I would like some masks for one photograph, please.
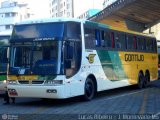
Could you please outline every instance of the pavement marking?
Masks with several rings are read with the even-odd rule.
[[[130,93],[124,94],[117,96],[112,97],[101,100],[98,101],[110,100],[122,97],[136,94],[141,93],[147,90],[148,92],[148,89],[154,89],[152,88],[148,88],[146,89],[145,89],[138,91]]]
[[[51,107],[47,107],[45,106],[46,107],[41,107],[36,110],[32,113],[32,115],[37,114],[38,114]]]
[[[149,90],[145,91],[144,96],[141,107],[140,106],[140,110],[139,114],[145,114],[145,107],[147,103],[148,95],[148,91]]]
[[[111,97],[110,98],[102,99],[104,100],[100,99],[99,100],[95,99],[95,100],[99,102],[100,101],[110,100],[118,98],[127,96],[137,94],[142,93],[147,90],[148,92],[148,89],[154,89],[152,88],[148,88],[146,89],[145,89],[138,91],[130,93],[120,95]],[[34,111],[31,115],[31,116],[36,114],[40,114],[41,113],[47,109],[51,107],[49,107],[43,106],[45,107],[41,107]],[[146,102],[144,105],[145,107]]]

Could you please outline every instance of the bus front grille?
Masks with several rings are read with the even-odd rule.
[[[25,80],[19,80],[19,82],[18,80],[19,84],[43,84],[44,82],[45,81],[41,81],[35,80],[37,81]]]

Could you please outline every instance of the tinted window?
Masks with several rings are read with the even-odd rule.
[[[156,52],[157,52],[157,43],[156,39],[152,39],[153,43],[153,51]]]
[[[111,48],[112,46],[111,33],[108,31],[102,31],[102,43],[101,43],[103,47]]]
[[[95,46],[99,47],[100,45],[101,47],[101,41],[100,34],[100,30],[95,30]]]
[[[68,23],[67,24],[67,38],[76,39],[80,39],[81,37],[81,29],[80,24],[72,22]]]
[[[153,49],[153,42],[150,38],[146,38],[146,50],[148,51],[152,51]]]
[[[145,38],[141,37],[138,37],[138,42],[137,40],[138,46],[138,50],[145,50]]]
[[[126,36],[127,44],[127,49],[131,50],[135,49],[135,44],[134,46],[135,42],[134,37],[133,35],[128,35]]]
[[[116,32],[114,34],[115,43],[115,47],[119,49],[125,49],[126,45],[125,38],[125,34],[124,33]]]
[[[15,39],[30,38],[48,38],[59,37],[63,37],[64,31],[64,23],[45,23],[43,24],[34,24],[22,25],[18,25],[14,27],[13,32],[11,38],[11,39]]]
[[[95,44],[94,45],[95,37],[95,30],[90,28],[85,28],[85,35],[84,33],[85,41],[85,47],[88,48],[93,48]]]

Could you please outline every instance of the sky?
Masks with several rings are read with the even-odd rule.
[[[36,18],[40,18],[49,17],[49,0],[18,0],[20,1],[24,1],[29,4],[30,7],[32,12],[34,13]]]
[[[49,0],[15,0],[18,1],[28,3],[31,9],[32,13],[34,13],[35,16],[33,17],[37,18],[41,18],[50,17],[49,12],[50,11],[49,8]],[[102,6],[102,1],[103,1],[105,0],[90,0],[92,1],[88,4],[90,5],[90,3],[93,7],[97,8],[101,8],[99,7]],[[80,14],[76,16],[78,16],[84,13],[85,12],[87,11],[81,11],[80,7],[80,5],[78,9],[77,7],[78,13],[76,14]],[[96,1],[96,4],[94,4],[94,7],[92,2],[95,2]],[[0,0],[0,2],[5,1],[7,0]],[[82,0],[78,0],[79,2]],[[87,6],[87,3],[86,4]]]

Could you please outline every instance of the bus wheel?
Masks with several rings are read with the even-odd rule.
[[[87,78],[86,82],[85,83],[84,94],[83,98],[84,96],[84,100],[88,101],[92,99],[94,97],[95,93],[95,85],[92,79],[91,78]]]
[[[146,87],[148,86],[150,80],[150,76],[148,72],[146,72],[145,75],[144,83],[143,86]]]
[[[144,77],[142,73],[140,72],[138,76],[138,88],[141,89],[143,88],[144,82]]]

